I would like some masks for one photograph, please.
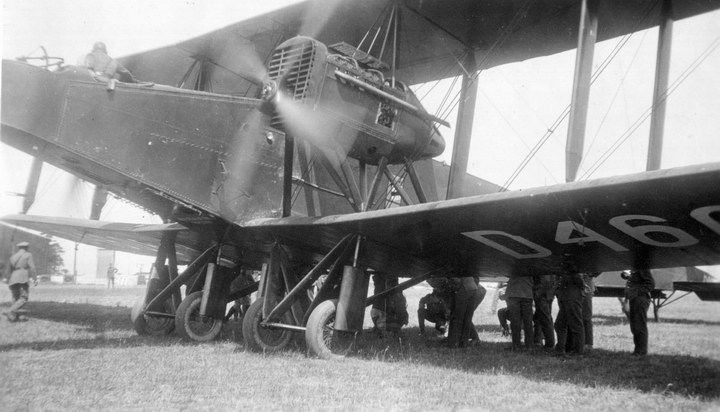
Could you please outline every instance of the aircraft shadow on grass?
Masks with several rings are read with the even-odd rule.
[[[711,321],[700,319],[665,318],[661,316],[659,323],[672,324],[700,325],[709,326],[720,326],[720,322],[716,321]],[[593,319],[595,323],[607,326],[614,326],[618,325],[629,324],[627,317],[623,315],[610,316],[606,315],[593,315]],[[648,318],[648,323],[654,323],[654,321],[651,314]]]
[[[404,328],[400,339],[393,336],[379,337],[368,329],[361,337],[358,345],[360,349],[352,357],[376,361],[402,361],[406,359],[439,368],[460,370],[469,373],[521,375],[526,378],[539,381],[552,381],[588,386],[604,386],[658,393],[675,393],[685,396],[697,396],[705,399],[720,398],[720,361],[685,355],[649,355],[642,358],[634,357],[628,352],[611,351],[599,349],[584,357],[558,357],[541,351],[527,352],[508,352],[509,341],[499,342],[484,342],[469,348],[449,349],[441,345],[437,337],[421,337],[417,327]],[[129,332],[133,329],[129,319],[130,308],[77,303],[31,302],[28,306],[29,324],[34,319],[76,325],[99,335],[83,339],[52,339],[0,345],[0,352],[15,350],[39,350],[96,349],[114,347],[165,346],[176,345],[181,342],[175,335],[160,337],[137,336],[133,331],[126,337],[103,337],[102,332]],[[479,332],[500,334],[500,326],[476,325]],[[240,341],[240,335],[228,329],[221,338]],[[598,316],[617,323],[625,322],[622,316]],[[677,319],[670,322],[695,324],[703,322]],[[302,345],[296,345],[297,350],[303,351]],[[2,304],[0,310],[10,305]]]
[[[467,348],[451,349],[444,347],[436,337],[427,338],[419,335],[419,329],[415,327],[404,330],[401,340],[390,337],[364,343],[365,349],[355,356],[370,360],[389,360],[397,361],[406,358],[415,363],[420,362],[440,368],[460,370],[469,373],[521,375],[526,378],[542,382],[547,380],[591,387],[600,386],[622,389],[634,389],[644,392],[675,394],[686,396],[697,396],[704,399],[720,399],[720,361],[697,356],[650,354],[644,357],[633,357],[629,348],[628,352],[596,349],[582,357],[570,356],[564,357],[556,356],[554,352],[534,351],[506,351],[511,341],[499,342],[486,342]],[[477,325],[478,332],[493,333],[500,335],[501,329],[497,326]]]

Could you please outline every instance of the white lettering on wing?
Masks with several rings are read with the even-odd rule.
[[[633,239],[646,245],[658,247],[677,248],[688,247],[699,243],[698,239],[682,229],[665,224],[657,224],[667,222],[664,218],[648,215],[633,214],[617,216],[609,219],[607,223]],[[553,254],[549,249],[525,238],[502,231],[496,230],[482,230],[470,232],[464,232],[463,235],[517,259],[544,258]],[[617,252],[628,252],[629,249],[609,238],[579,223],[572,221],[562,221],[557,224],[554,242],[561,244],[578,244],[582,245],[591,242],[597,242]],[[720,205],[715,205],[696,208],[689,213],[691,217],[720,236],[720,221],[710,215],[714,213],[720,214]],[[505,239],[502,244],[490,237]],[[655,224],[645,224],[641,222],[650,222]]]
[[[665,225],[640,225],[632,226],[627,222],[635,220],[654,222],[666,222],[666,220],[658,217],[646,215],[626,215],[614,217],[609,220],[610,224],[619,230],[641,242],[647,245],[665,247],[687,247],[698,243],[698,240],[683,230],[673,227]],[[664,240],[654,239],[648,236],[649,233],[665,234],[675,240]]]
[[[463,233],[466,236],[518,259],[540,258],[549,256],[551,255],[551,251],[539,245],[521,237],[513,235],[500,231],[487,230],[485,231],[478,231]],[[524,251],[514,250],[507,246],[499,243],[488,238],[485,236],[501,236],[512,241],[517,245],[521,245],[530,250],[529,252]]]
[[[706,226],[720,236],[720,222],[712,218],[710,215],[715,212],[720,212],[720,206],[712,206],[702,207],[694,210],[690,213],[691,217]]]
[[[584,244],[590,242],[598,242],[608,247],[617,252],[626,252],[628,249],[614,241],[588,228],[583,225],[573,221],[564,221],[558,223],[556,232],[555,241],[562,244],[572,244],[577,243]],[[571,237],[574,231],[583,236],[579,236]]]

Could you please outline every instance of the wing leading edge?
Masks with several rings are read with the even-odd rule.
[[[176,245],[179,262],[188,263],[201,252],[200,243],[187,228],[177,223],[165,224],[136,224],[105,222],[93,220],[25,215],[11,215],[2,217],[0,221],[72,241],[106,249],[142,255],[155,256],[163,234],[169,232],[176,232]]]
[[[633,268],[658,268],[720,264],[720,162],[511,192],[507,192],[370,212],[314,218],[295,217],[252,221],[245,229],[281,237],[290,243],[317,248],[337,240],[347,233],[358,233],[370,242],[365,264],[377,270],[392,271],[402,276],[409,276],[430,268],[442,268],[457,274],[481,274],[486,277],[556,273],[563,271],[606,271]],[[383,253],[371,253],[372,249]]]

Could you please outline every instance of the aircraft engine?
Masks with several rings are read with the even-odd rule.
[[[278,46],[271,57],[261,97],[264,102],[264,111],[272,115],[272,126],[311,143],[322,150],[336,150],[342,154],[368,164],[377,164],[383,156],[390,164],[437,156],[443,152],[445,143],[433,122],[445,123],[424,111],[417,98],[404,83],[385,78],[382,70],[384,63],[344,43],[329,47],[309,37],[294,37]],[[361,53],[362,59],[352,56]]]

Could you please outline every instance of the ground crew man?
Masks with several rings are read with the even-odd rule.
[[[486,289],[479,285],[479,279],[472,277],[463,277],[458,279],[453,280],[458,283],[458,289],[456,294],[451,316],[447,341],[448,346],[454,348],[466,346],[479,341],[479,337],[472,322],[473,315],[476,309],[482,301],[486,293]]]
[[[582,318],[582,308],[584,296],[584,285],[582,277],[579,273],[574,273],[559,276],[558,285],[556,292],[558,298],[559,308],[559,312],[556,318],[555,327],[557,338],[556,351],[560,354],[570,353],[576,355],[582,355],[584,352],[584,337],[585,335]]]
[[[647,314],[650,301],[650,295],[656,285],[650,271],[644,269],[642,270],[634,270],[629,273],[624,272],[620,275],[627,280],[625,292],[626,297],[629,301],[630,308],[629,315],[630,326],[634,342],[634,350],[633,355],[638,356],[643,356],[647,355],[648,343]]]
[[[425,334],[425,320],[435,323],[435,329],[442,334],[446,333],[448,323],[451,316],[451,310],[454,298],[454,292],[447,290],[447,280],[440,285],[442,286],[433,289],[432,293],[429,294],[420,299],[417,311],[419,328],[421,334]]]
[[[13,322],[21,320],[19,312],[23,306],[27,303],[29,296],[29,281],[31,278],[37,287],[37,275],[32,255],[29,251],[29,243],[24,241],[17,244],[17,251],[10,259],[6,274],[7,281],[12,295],[13,303],[7,313],[5,314],[9,321]]]
[[[542,276],[536,276],[534,280],[533,296],[535,305],[535,312],[533,319],[535,323],[534,336],[536,345],[543,345],[546,350],[554,349],[555,345],[555,332],[553,327],[552,310],[552,304],[554,299],[556,283],[556,275],[544,275]]]
[[[521,340],[521,330],[524,331],[524,343],[526,349],[532,349],[534,344],[533,315],[533,278],[530,276],[520,276],[516,275],[510,277],[507,286],[505,295],[509,312],[512,343],[511,350],[518,350],[522,349]]]

